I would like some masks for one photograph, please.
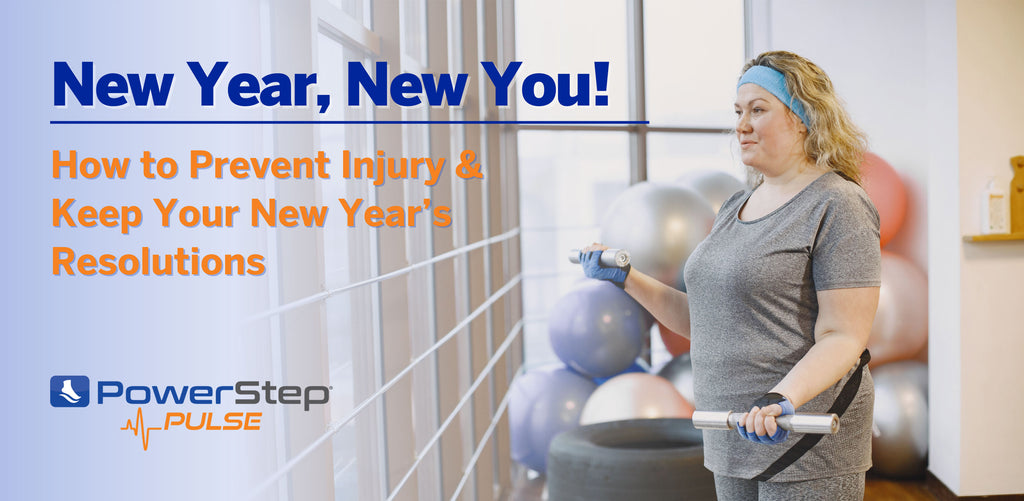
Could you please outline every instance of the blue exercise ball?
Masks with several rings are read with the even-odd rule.
[[[595,280],[589,284],[574,288],[567,293],[552,307],[548,322],[550,341],[555,354],[567,365],[577,372],[589,378],[605,378],[621,373],[632,365],[641,352],[644,341],[646,318],[646,311],[625,292],[610,282]]]
[[[558,364],[535,369],[517,378],[510,389],[509,416],[511,451],[513,460],[541,473],[546,472],[548,447],[556,434],[578,428],[581,413],[586,402],[597,386],[594,382]]]

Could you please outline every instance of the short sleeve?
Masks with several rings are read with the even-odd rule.
[[[876,208],[860,187],[852,187],[848,190],[843,190],[830,199],[820,221],[811,256],[814,285],[817,291],[832,289],[881,286],[880,221]]]

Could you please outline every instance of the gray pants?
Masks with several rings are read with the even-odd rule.
[[[720,475],[714,475],[718,501],[768,501],[785,500],[789,501],[804,500],[853,501],[862,501],[864,496],[865,473],[854,473],[854,474],[803,481],[789,482],[763,482]]]

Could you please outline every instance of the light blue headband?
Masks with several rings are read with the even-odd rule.
[[[772,68],[765,66],[756,65],[749,68],[744,74],[737,85],[737,89],[745,83],[753,83],[763,88],[775,96],[801,119],[805,126],[809,129],[810,125],[809,120],[800,101],[792,97],[785,84],[785,78],[782,73]]]

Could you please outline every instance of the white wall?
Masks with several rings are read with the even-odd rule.
[[[926,128],[928,135],[928,161],[930,166],[928,211],[929,330],[929,470],[954,492],[960,492],[961,476],[961,432],[962,412],[960,302],[960,258],[962,246],[959,224],[960,213],[958,173],[959,165],[957,78],[956,0],[943,0],[929,4],[926,14],[927,35],[926,72],[928,81],[927,94]]]
[[[1021,295],[1024,290],[1024,241],[963,245],[960,263],[962,426],[962,454],[960,458],[961,495],[986,495],[1024,492],[1024,436],[992,421],[992,415],[1018,416],[1024,413],[1024,366],[1019,359],[1024,350],[1024,320],[1020,317]],[[1024,2],[1017,0],[974,0],[957,2],[957,32],[960,230],[962,234],[977,234],[979,227],[979,195],[989,177],[996,176],[1001,183],[1008,183],[1011,171],[1009,161],[1011,156],[1024,154],[1024,50]]]

